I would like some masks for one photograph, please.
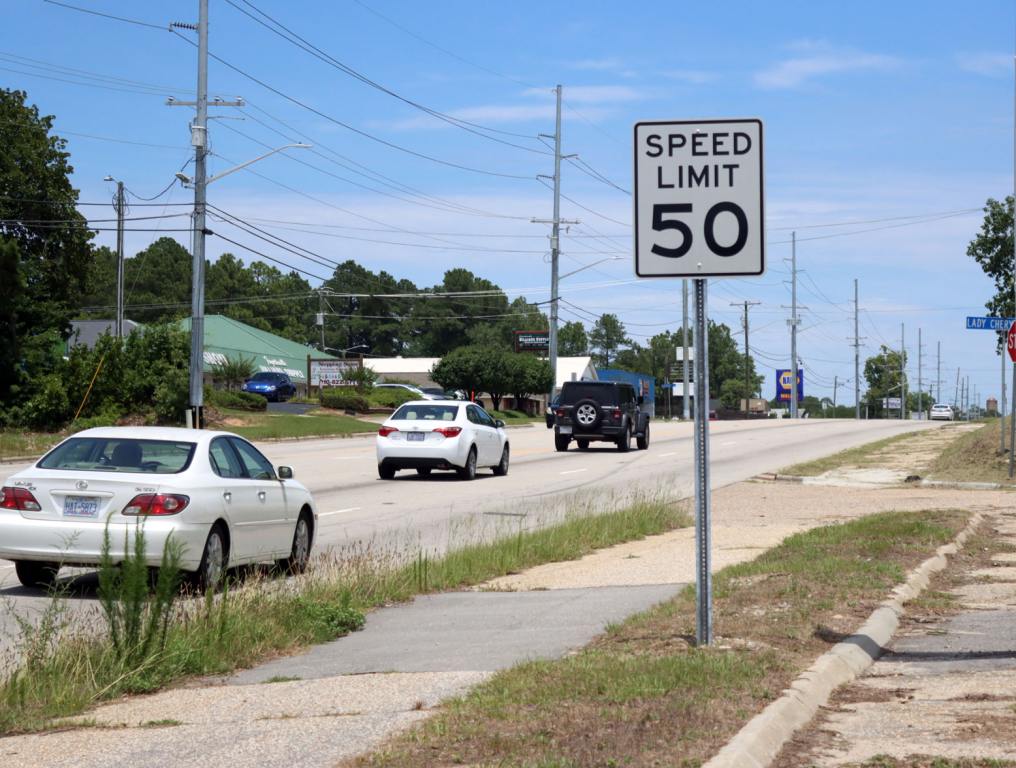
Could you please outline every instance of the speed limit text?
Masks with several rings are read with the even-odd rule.
[[[696,131],[691,133],[675,132],[664,134],[651,134],[646,137],[645,155],[653,159],[665,156],[674,162],[664,162],[656,167],[656,185],[658,189],[707,188],[730,188],[735,186],[737,173],[742,166],[737,162],[695,162],[694,158],[706,158],[735,157],[749,154],[752,149],[752,136],[742,132],[717,131],[713,132]]]

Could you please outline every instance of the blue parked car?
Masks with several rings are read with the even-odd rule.
[[[245,381],[241,387],[241,391],[247,392],[264,396],[270,401],[284,401],[296,395],[296,388],[287,374],[276,372],[260,372]]]

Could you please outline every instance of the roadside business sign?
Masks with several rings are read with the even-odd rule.
[[[781,402],[790,402],[792,398],[792,375],[790,369],[776,369],[776,399]],[[797,376],[797,398],[799,403],[804,398],[803,369],[798,369]]]
[[[310,385],[321,387],[335,387],[354,386],[356,382],[352,379],[351,374],[359,370],[362,365],[360,359],[338,360],[317,360],[311,359],[309,363],[310,371]]]
[[[898,397],[890,397],[886,398],[882,398],[882,408],[888,410],[898,410],[902,408],[902,398]]]
[[[546,353],[549,349],[549,331],[514,331],[514,347],[516,352],[531,351]]]
[[[637,277],[672,277],[693,278],[760,275],[764,272],[763,129],[760,119],[709,119],[637,122],[634,127],[634,236],[635,270]]]
[[[966,329],[998,331],[1007,331],[1016,319],[1010,318],[983,316],[966,316]]]

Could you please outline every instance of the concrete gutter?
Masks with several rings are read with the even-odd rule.
[[[783,746],[799,728],[809,723],[837,687],[852,681],[876,660],[897,630],[904,603],[918,596],[927,586],[932,575],[947,567],[947,556],[956,553],[982,521],[983,516],[977,512],[952,543],[939,547],[934,556],[926,560],[912,572],[905,583],[895,588],[893,596],[880,605],[857,632],[834,646],[793,682],[783,695],[745,725],[703,768],[765,768],[773,761]]]

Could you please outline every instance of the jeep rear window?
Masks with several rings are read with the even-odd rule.
[[[562,405],[573,405],[582,399],[592,399],[601,404],[617,405],[617,388],[610,384],[605,384],[577,382],[569,382],[564,385],[560,401]]]

